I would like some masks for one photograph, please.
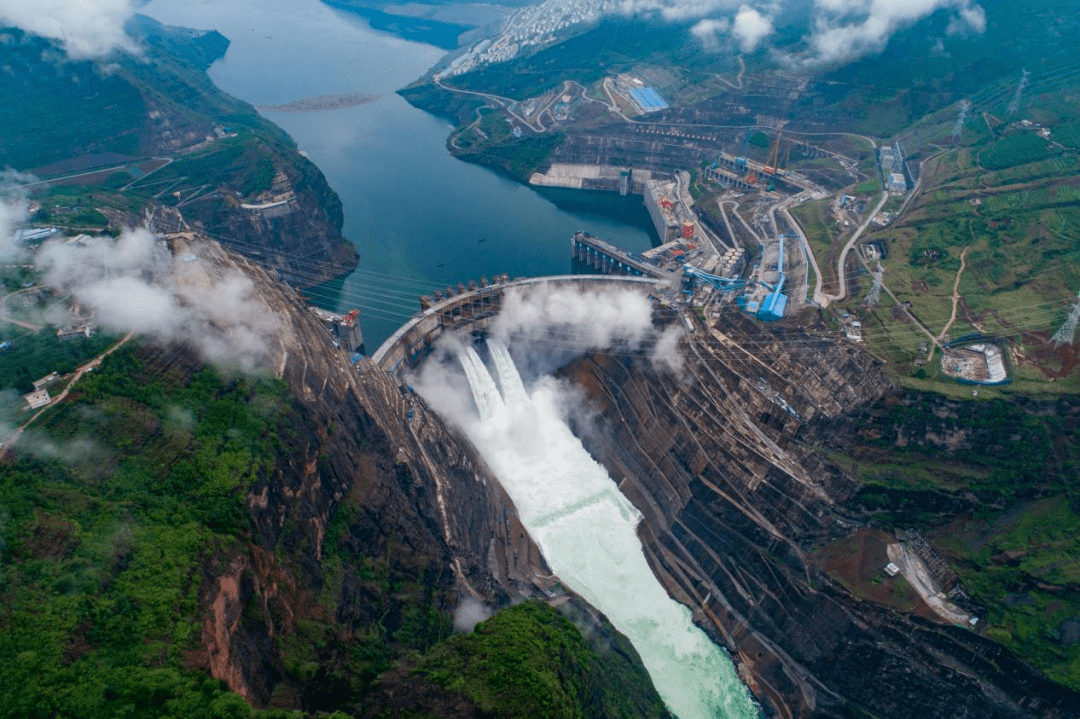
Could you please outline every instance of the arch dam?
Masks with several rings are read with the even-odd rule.
[[[465,330],[474,331],[485,331],[501,310],[507,292],[519,288],[547,286],[567,286],[593,287],[638,285],[645,291],[661,284],[662,280],[656,278],[618,275],[560,275],[497,281],[460,292],[442,301],[432,302],[426,298],[421,299],[422,310],[387,339],[370,358],[379,369],[397,374],[404,370],[415,368],[431,351],[435,341],[445,333]]]

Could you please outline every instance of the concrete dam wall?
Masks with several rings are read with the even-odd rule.
[[[494,317],[501,311],[506,292],[516,288],[547,286],[551,287],[560,286],[594,287],[635,285],[648,286],[655,285],[660,281],[652,278],[621,276],[565,275],[495,282],[458,293],[442,301],[430,304],[386,340],[370,358],[382,370],[395,373],[416,367],[430,351],[435,341],[446,332],[461,331],[486,331]]]

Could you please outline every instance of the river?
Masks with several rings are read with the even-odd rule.
[[[558,190],[540,192],[453,157],[445,147],[451,124],[409,105],[394,92],[422,75],[443,56],[445,50],[371,29],[364,18],[309,0],[153,0],[139,11],[165,24],[219,31],[232,42],[224,58],[213,65],[208,74],[221,89],[254,105],[277,106],[315,96],[362,93],[379,99],[352,107],[316,112],[263,112],[264,116],[287,131],[322,171],[344,204],[345,234],[361,256],[358,271],[308,292],[315,301],[331,309],[361,308],[366,345],[371,352],[418,308],[417,295],[448,285],[505,272],[513,276],[533,276],[571,272],[570,237],[582,228],[634,252],[649,248],[655,236],[640,197]]]

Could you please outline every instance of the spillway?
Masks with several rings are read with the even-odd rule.
[[[469,381],[481,419],[462,423],[465,431],[514,502],[528,531],[561,581],[600,610],[633,643],[663,700],[679,719],[747,719],[760,716],[746,688],[739,681],[729,658],[692,622],[690,610],[670,598],[650,569],[635,530],[641,515],[621,493],[604,468],[593,459],[569,427],[560,410],[567,397],[556,380],[544,377],[528,393],[506,347],[493,339],[488,346],[496,370],[497,386],[481,359],[470,346],[458,354]]]

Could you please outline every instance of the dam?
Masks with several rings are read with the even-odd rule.
[[[549,375],[536,376],[526,387],[510,349],[521,357],[568,348],[568,326],[551,326],[527,338],[503,325],[502,312],[515,313],[523,297],[589,297],[580,317],[599,317],[613,325],[614,338],[642,335],[635,328],[651,331],[653,302],[645,297],[665,283],[659,278],[628,275],[582,276],[578,275],[472,283],[468,289],[437,301],[424,297],[421,312],[392,335],[370,358],[370,363],[409,382],[436,413],[463,431],[512,499],[523,523],[559,581],[600,610],[634,644],[664,701],[679,719],[751,719],[760,713],[726,653],[693,622],[703,616],[671,598],[653,572],[636,532],[642,515],[571,430],[562,410],[571,401],[564,385]],[[610,297],[618,307],[603,307],[598,297]],[[499,336],[517,338],[509,348]],[[575,313],[569,309],[561,316],[568,320]]]
[[[440,301],[421,298],[422,310],[390,336],[370,358],[379,369],[398,374],[416,368],[431,351],[436,341],[447,333],[476,331],[485,333],[502,308],[507,292],[532,288],[578,287],[588,286],[593,288],[635,286],[647,289],[661,284],[659,277],[563,275],[556,276],[510,280],[506,275],[491,282],[483,281]]]

